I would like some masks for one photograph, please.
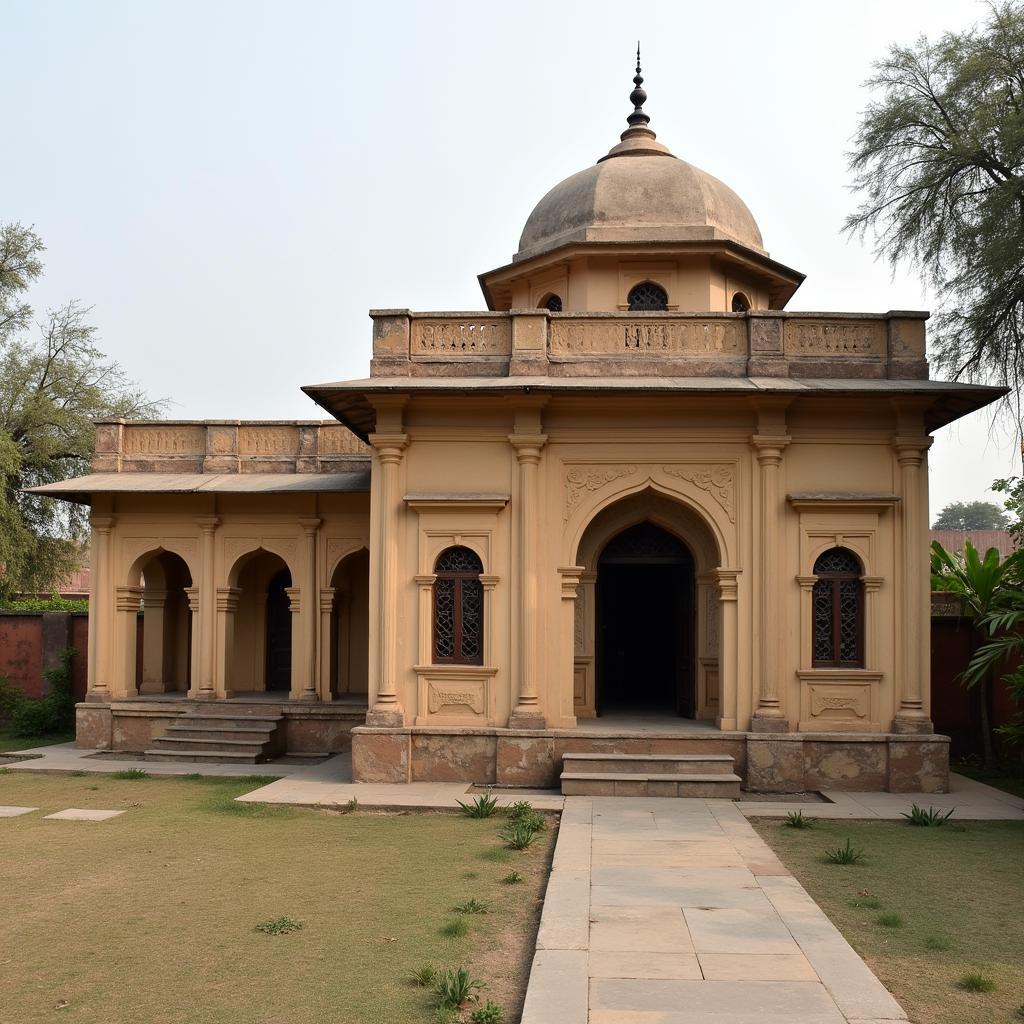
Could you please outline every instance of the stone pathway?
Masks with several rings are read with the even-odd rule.
[[[868,1024],[907,1020],[901,1008],[729,800],[566,798],[522,1020],[524,1024]]]

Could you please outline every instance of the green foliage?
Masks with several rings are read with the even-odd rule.
[[[18,688],[6,677],[0,675],[0,723],[12,722],[18,710],[26,698],[22,691]]]
[[[502,1008],[488,999],[485,1005],[476,1009],[470,1016],[470,1020],[471,1024],[504,1024],[505,1018]]]
[[[485,901],[477,900],[474,896],[453,908],[455,912],[462,914],[488,914],[491,909],[491,905]]]
[[[75,711],[72,693],[72,662],[75,652],[70,647],[62,653],[60,665],[44,673],[48,688],[47,696],[40,698],[23,697],[15,703],[11,720],[14,734],[22,738],[32,739],[73,730],[75,723]]]
[[[544,831],[547,827],[547,822],[543,815],[534,809],[528,801],[518,801],[509,808],[508,815],[511,822],[531,829],[535,832]]]
[[[420,987],[433,987],[437,979],[437,970],[432,964],[426,964],[411,973],[410,977],[410,981],[414,984]]]
[[[860,909],[879,910],[882,906],[882,901],[866,892],[860,893],[854,898],[848,901],[848,905],[854,909]]]
[[[913,803],[911,812],[901,812],[903,817],[907,818],[912,825],[922,827],[936,827],[944,825],[949,821],[956,809],[951,809],[944,814],[932,806],[926,810]]]
[[[435,989],[438,1006],[444,1009],[456,1010],[470,1003],[479,1001],[479,990],[483,987],[482,982],[472,977],[467,968],[445,969],[438,977]]]
[[[973,971],[964,974],[957,983],[959,988],[972,992],[981,993],[992,992],[995,988],[995,982],[987,975],[979,971]]]
[[[447,938],[457,938],[465,936],[468,932],[469,928],[467,921],[464,917],[459,917],[447,921],[439,930],[440,934]]]
[[[530,823],[518,821],[510,821],[506,828],[499,833],[499,837],[503,840],[510,849],[525,850],[531,846],[537,837],[538,830],[532,827]]]
[[[287,934],[302,929],[305,923],[286,915],[275,918],[264,921],[256,925],[254,930],[270,935],[280,935]]]
[[[478,856],[482,859],[491,862],[502,863],[506,862],[510,859],[511,855],[508,849],[499,846],[489,848],[481,852]]]
[[[1008,528],[1010,521],[1008,516],[995,503],[982,501],[953,502],[945,506],[939,513],[932,526],[933,530],[999,530]]]
[[[848,837],[844,846],[825,851],[825,860],[830,863],[840,865],[851,865],[862,863],[865,859],[865,854],[863,850],[853,848]]]
[[[785,826],[795,829],[808,829],[813,828],[815,824],[815,820],[804,816],[802,809],[797,811],[788,813],[784,822]]]
[[[343,809],[345,813],[352,813],[358,810],[359,804],[357,798],[353,797],[348,800]]]
[[[144,770],[136,768],[131,768],[113,772],[111,775],[112,778],[120,780],[144,780],[152,777]]]
[[[43,599],[13,599],[5,601],[0,605],[0,610],[5,611],[28,612],[37,613],[54,611],[88,613],[88,599],[75,600],[65,599],[56,594],[49,598]]]
[[[993,381],[1017,390],[1022,382],[1021,339],[1024,328],[1024,132],[1021,69],[1024,64],[1024,8],[1013,0],[994,0],[982,25],[932,41],[922,36],[909,46],[892,46],[867,83],[876,96],[863,113],[849,162],[862,203],[845,223],[849,233],[873,232],[875,253],[895,265],[911,259],[942,302],[932,335],[932,358],[942,373],[958,378]]]
[[[501,880],[501,882],[506,885],[512,885],[521,883],[524,880],[522,875],[517,871],[513,870],[506,875]]]
[[[890,911],[880,914],[875,920],[878,925],[887,928],[899,928],[903,927],[904,921],[900,914]]]
[[[951,944],[949,940],[943,937],[937,936],[930,936],[925,939],[925,947],[931,951],[947,951],[951,949]]]
[[[489,794],[484,794],[476,797],[472,802],[467,804],[460,800],[456,801],[462,809],[462,813],[468,817],[477,819],[488,818],[495,813],[497,806],[497,799]]]
[[[31,336],[36,317],[24,294],[42,274],[44,244],[32,228],[16,223],[0,224],[0,567],[0,600],[10,599],[14,593],[50,593],[79,563],[88,528],[89,508],[26,493],[21,490],[88,472],[95,436],[94,419],[152,417],[160,411],[160,403],[149,402],[115,363],[107,359],[96,345],[96,329],[88,323],[90,309],[74,301],[46,311],[38,325],[38,336]]]

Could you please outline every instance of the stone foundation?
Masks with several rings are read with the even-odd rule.
[[[570,752],[661,754],[722,753],[731,755],[746,791],[783,793],[827,789],[838,790],[943,793],[949,788],[948,737],[931,735],[840,733],[642,733],[572,730],[445,729],[414,727],[384,729],[362,726],[352,729],[353,777],[357,782],[460,782],[529,788],[558,788],[563,754]]]

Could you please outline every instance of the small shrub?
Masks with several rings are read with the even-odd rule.
[[[6,677],[0,675],[0,722],[5,723],[13,721],[20,707],[27,699],[23,692],[19,689]]]
[[[443,1009],[456,1010],[468,1003],[479,1001],[479,991],[483,986],[479,980],[473,978],[466,968],[445,969],[438,977],[435,988],[438,1006]]]
[[[882,927],[891,928],[899,928],[903,926],[903,919],[898,913],[890,911],[880,914],[876,919],[876,923]]]
[[[130,768],[111,773],[111,778],[122,780],[132,780],[149,779],[151,776],[145,770],[136,768]]]
[[[505,1019],[503,1011],[500,1006],[488,1000],[485,1005],[476,1009],[470,1016],[470,1024],[504,1024]]]
[[[1020,1005],[1015,1011],[1014,1015],[1017,1019],[1024,1020],[1024,1005]]]
[[[447,921],[440,929],[440,934],[447,938],[457,938],[465,936],[470,928],[464,916]]]
[[[75,600],[63,598],[55,594],[49,598],[41,599],[36,598],[11,600],[3,603],[1,607],[6,611],[36,612],[35,613],[52,611],[88,613],[88,599],[82,599]]]
[[[825,851],[825,858],[827,862],[839,865],[851,865],[863,862],[865,858],[865,854],[863,850],[853,848],[848,837],[845,846]]]
[[[522,875],[517,871],[513,870],[506,875],[501,880],[501,882],[506,885],[512,885],[521,883],[524,880]]]
[[[911,825],[922,827],[937,827],[947,824],[956,809],[954,808],[943,814],[932,806],[925,810],[914,803],[911,812],[902,812],[902,816],[908,819]]]
[[[784,822],[784,825],[791,828],[800,830],[813,828],[815,823],[814,819],[804,816],[802,810],[788,813]]]
[[[491,817],[497,809],[497,799],[489,794],[483,794],[475,798],[470,804],[457,800],[463,814],[471,818],[481,819]]]
[[[536,839],[537,831],[525,823],[512,821],[504,830],[499,833],[499,837],[503,840],[510,849],[525,850],[529,848]]]
[[[97,785],[91,785],[87,787],[90,791],[97,791],[101,788]]]
[[[281,935],[302,929],[305,923],[285,915],[259,923],[255,926],[255,930],[270,935]]]
[[[417,986],[426,988],[435,986],[437,978],[437,972],[434,966],[430,964],[426,964],[411,973],[410,977],[410,981]]]
[[[474,896],[461,904],[457,905],[453,908],[455,912],[462,914],[489,914],[491,907],[487,902],[477,900]]]
[[[75,710],[72,692],[71,664],[75,652],[71,647],[62,652],[60,665],[44,673],[48,689],[47,696],[33,699],[22,696],[21,700],[17,701],[11,718],[14,734],[19,738],[38,739],[53,734],[73,731],[75,723]]]
[[[989,992],[995,989],[995,982],[990,977],[979,971],[965,973],[957,983],[958,987],[967,991],[981,993]]]
[[[925,939],[924,945],[927,949],[933,951],[946,951],[951,948],[951,944],[949,940],[943,937],[930,936]]]
[[[879,910],[882,906],[882,902],[876,897],[868,895],[861,896],[860,895],[848,901],[848,905],[854,909]]]

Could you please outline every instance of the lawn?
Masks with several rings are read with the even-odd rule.
[[[778,820],[754,819],[752,823],[905,1008],[914,1024],[1004,1024],[1024,1018],[1016,1013],[1024,1001],[1024,822],[954,822],[945,826],[924,828],[901,822],[818,821],[813,829],[793,830]],[[839,866],[823,862],[823,851],[842,846],[847,838],[867,855],[863,864]],[[991,991],[973,992],[960,987],[963,978],[976,972],[995,984]]]
[[[996,767],[987,769],[980,765],[959,763],[951,766],[952,770],[960,774],[1024,799],[1024,770],[1019,764],[1013,767]]]
[[[33,739],[28,739],[16,736],[13,732],[12,727],[5,725],[0,725],[0,754],[11,751],[16,751],[55,744],[70,742],[76,738],[73,730],[66,733],[55,734]]]
[[[79,1024],[272,1024],[392,1024],[435,1021],[430,992],[409,982],[410,973],[428,962],[440,968],[465,966],[488,986],[482,994],[504,1007],[507,1021],[518,1021],[554,836],[551,826],[527,852],[505,850],[496,837],[504,818],[477,820],[441,813],[349,814],[235,803],[233,797],[256,788],[260,781],[184,778],[141,779],[0,771],[0,804],[40,807],[37,813],[0,820],[0,889],[5,895],[0,928],[0,1019],[23,1024],[58,1019]],[[43,814],[70,807],[126,810],[120,817],[99,823],[43,820]],[[255,926],[283,916],[304,924],[288,934],[263,934]],[[491,905],[488,914],[457,914],[452,908],[472,897]],[[447,937],[440,930],[453,919],[469,923],[467,935]],[[500,881],[514,869],[524,877],[517,885]]]

